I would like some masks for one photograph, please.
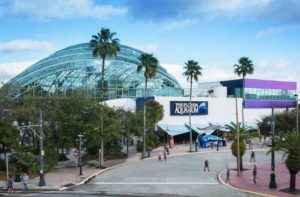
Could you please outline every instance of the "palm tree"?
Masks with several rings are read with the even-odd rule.
[[[296,175],[300,170],[300,136],[299,132],[283,132],[278,135],[280,136],[275,137],[274,141],[275,145],[275,151],[283,151],[283,159],[286,158],[285,163],[289,171],[290,175],[290,192],[295,192],[296,190]],[[272,152],[271,148],[268,152],[268,154]]]
[[[100,57],[102,60],[101,71],[100,92],[101,98],[101,102],[103,102],[104,88],[104,77],[105,65],[105,61],[107,57],[117,56],[117,52],[120,50],[119,45],[119,40],[118,38],[114,38],[116,35],[115,31],[111,33],[109,29],[103,28],[101,28],[100,32],[95,35],[92,36],[92,40],[90,40],[89,45],[92,50],[92,53],[94,57]],[[103,141],[103,129],[104,131],[103,120],[104,112],[102,107],[101,108],[101,134],[100,147],[101,151],[99,151],[100,156],[99,167],[99,168],[103,167],[104,142]],[[103,104],[104,103],[101,103],[101,107]]]
[[[137,70],[138,73],[142,70],[144,69],[144,75],[145,79],[144,88],[144,101],[143,122],[144,127],[143,136],[143,147],[142,158],[145,158],[146,154],[146,129],[147,131],[146,124],[146,112],[147,94],[147,87],[148,79],[152,78],[156,75],[159,63],[157,59],[152,55],[154,54],[143,53],[138,59],[140,60],[140,64],[138,65]]]
[[[251,60],[247,57],[241,57],[238,61],[239,64],[235,64],[234,67],[234,73],[238,75],[238,76],[242,76],[243,80],[243,89],[242,96],[243,100],[242,115],[242,126],[244,126],[244,98],[245,100],[244,82],[245,76],[248,74],[253,74],[254,70],[254,66]]]
[[[238,128],[237,126],[239,126],[239,136],[240,144],[239,142],[240,150],[240,169],[243,170],[243,160],[242,158],[245,153],[246,147],[246,145],[245,140],[252,137],[253,136],[257,133],[257,129],[255,129],[246,125],[245,125],[241,127],[241,123],[239,121],[238,125],[233,122],[229,122],[231,123],[225,125],[225,129],[229,131],[229,136],[234,137],[236,136]],[[237,139],[235,139],[231,146],[232,154],[236,157],[238,156],[237,149]]]
[[[193,80],[198,81],[198,76],[201,76],[202,74],[202,69],[198,62],[192,60],[188,60],[188,62],[184,64],[187,65],[184,67],[185,71],[183,74],[183,75],[187,77],[187,81],[191,80],[190,81],[190,100],[189,104],[191,107],[192,89],[192,84]],[[190,152],[192,152],[192,137],[191,120],[191,110],[189,110],[189,119],[190,137]]]

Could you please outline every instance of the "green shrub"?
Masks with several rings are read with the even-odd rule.
[[[59,161],[64,161],[68,160],[67,156],[64,154],[60,154],[59,157]]]
[[[136,146],[137,152],[142,152],[143,148],[143,142],[141,141],[137,141],[137,145]]]

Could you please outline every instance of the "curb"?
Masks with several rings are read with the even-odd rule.
[[[250,194],[252,194],[263,197],[277,197],[275,196],[274,196],[262,193],[256,192],[254,191],[241,189],[233,186],[227,183],[221,178],[221,174],[226,170],[224,169],[220,171],[218,175],[218,178],[221,183],[226,186],[232,189],[236,190]]]

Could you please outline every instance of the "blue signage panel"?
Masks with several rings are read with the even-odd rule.
[[[189,110],[191,110],[191,115],[208,115],[208,102],[206,101],[192,101],[191,103],[191,107],[189,101],[170,101],[170,115],[173,116],[189,115]]]

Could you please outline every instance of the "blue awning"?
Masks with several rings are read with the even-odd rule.
[[[188,133],[189,131],[189,130],[186,126],[182,125],[174,125],[162,124],[158,124],[158,127],[164,131],[165,132],[172,136],[180,135],[181,134]]]

